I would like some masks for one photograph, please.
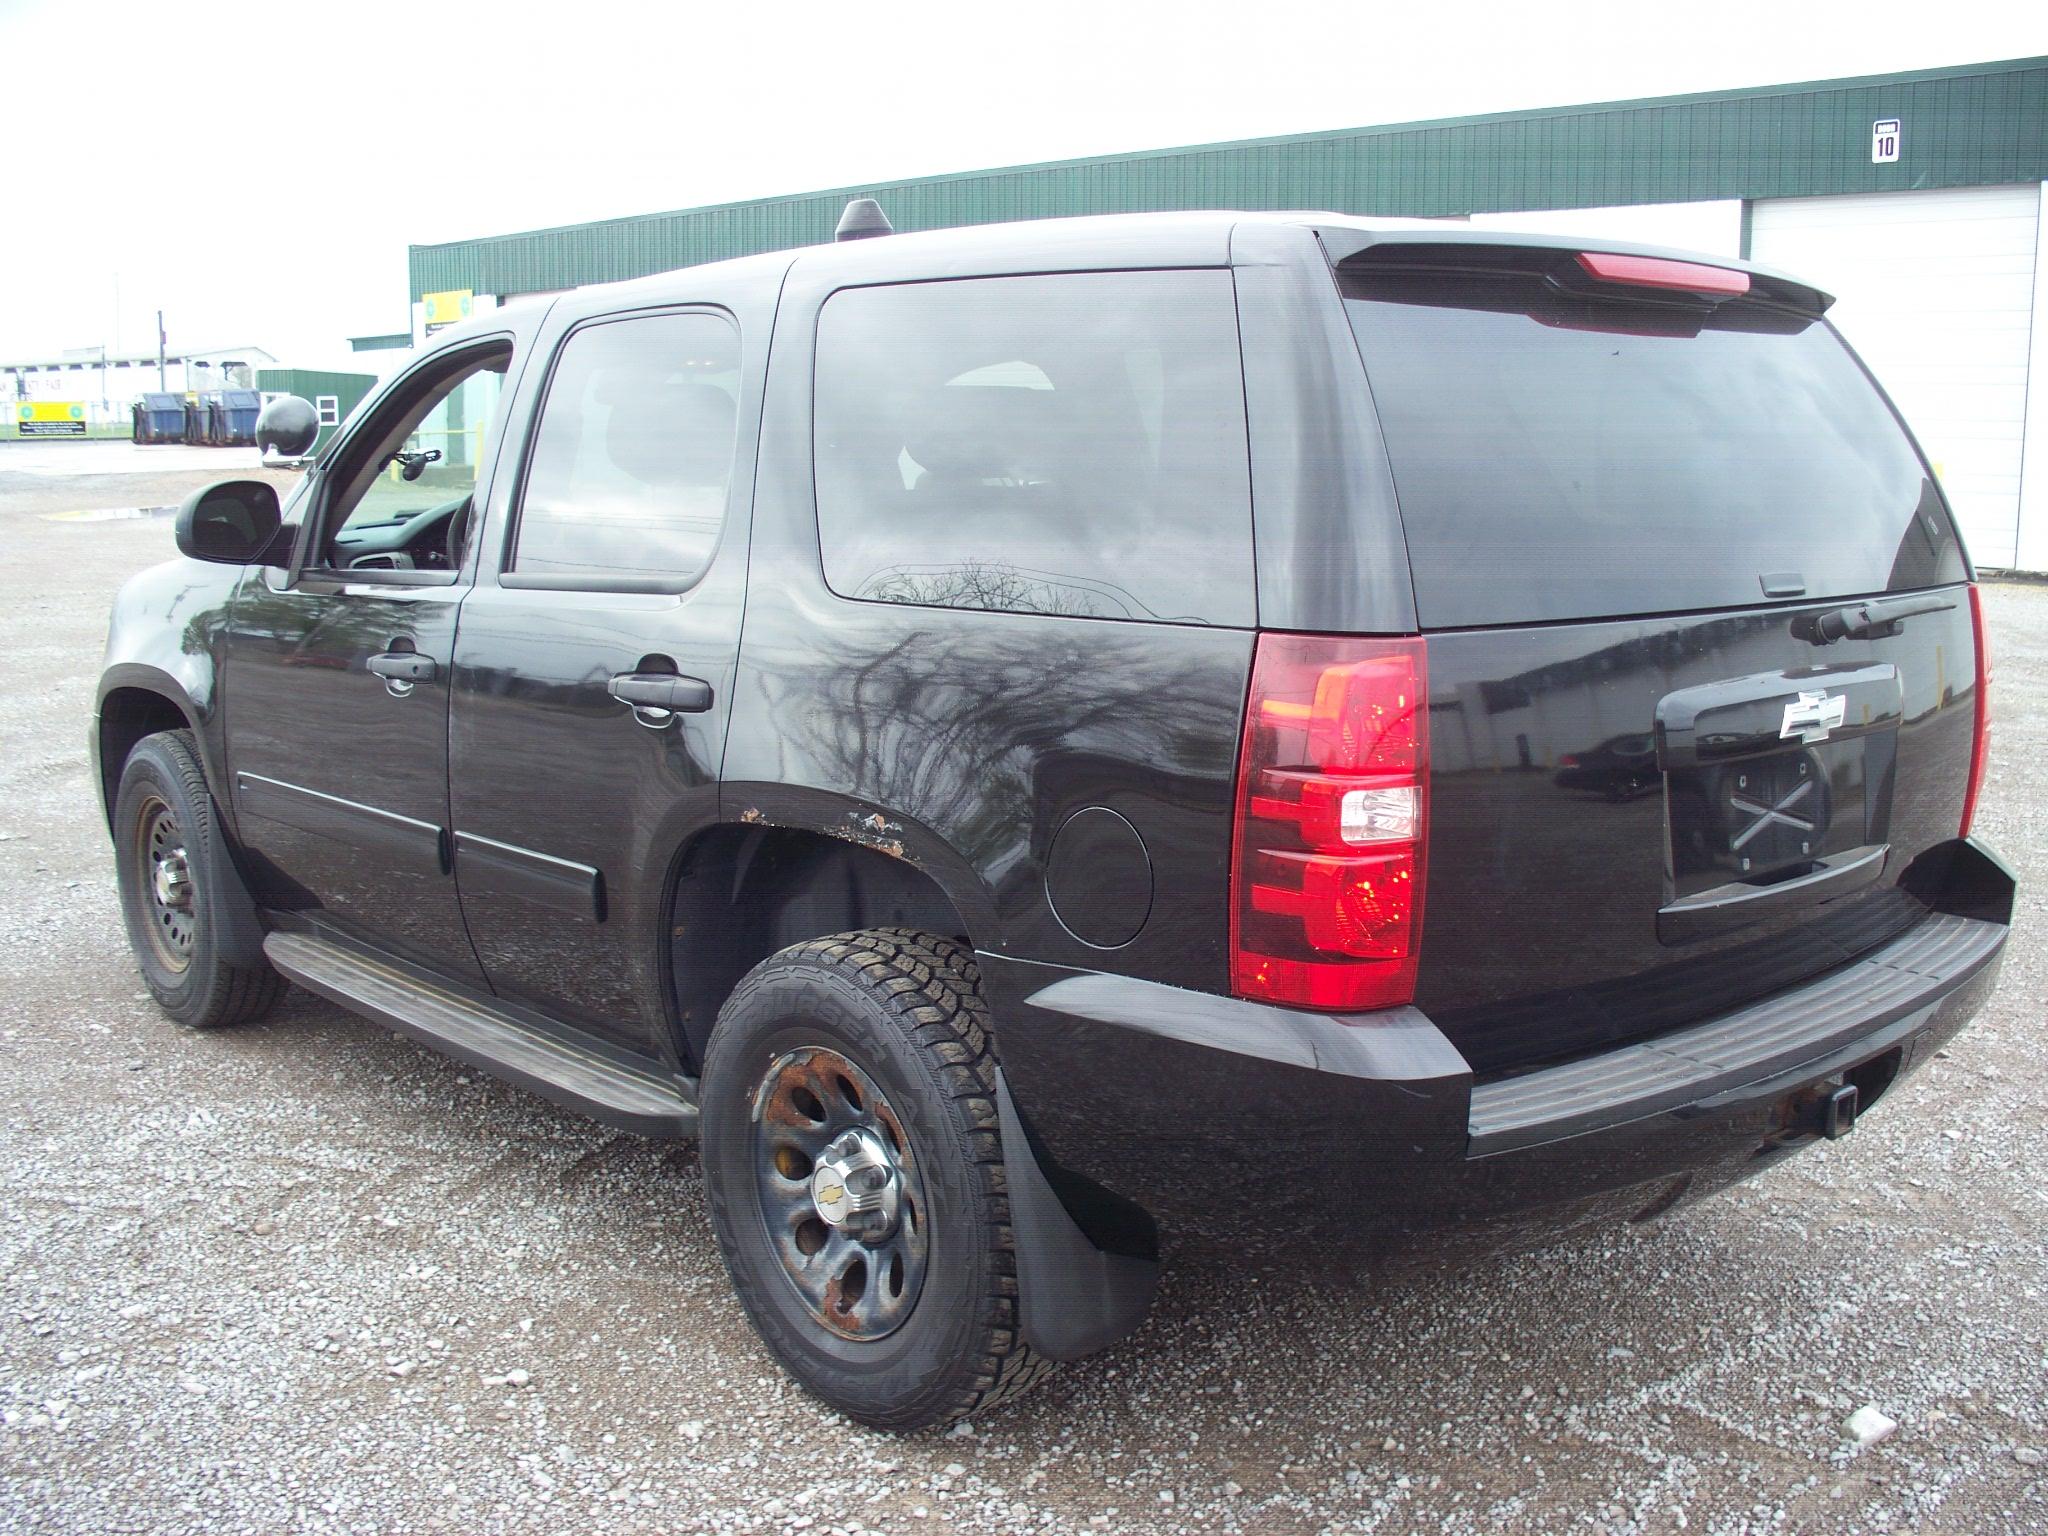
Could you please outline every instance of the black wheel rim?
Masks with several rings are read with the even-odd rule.
[[[134,863],[138,888],[135,894],[152,953],[165,970],[181,974],[189,966],[197,927],[196,896],[187,850],[175,811],[161,797],[151,796],[144,801],[136,818]]]
[[[839,1337],[860,1342],[882,1338],[903,1324],[916,1304],[925,1277],[930,1244],[930,1215],[914,1150],[898,1116],[870,1075],[840,1052],[815,1046],[785,1053],[770,1064],[757,1089],[753,1107],[753,1159],[760,1215],[767,1240],[797,1295],[816,1321]]]

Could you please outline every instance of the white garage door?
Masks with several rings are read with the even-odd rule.
[[[1935,465],[1955,509],[1974,560],[1986,567],[2015,566],[2032,299],[2041,191],[2028,185],[1763,201],[1753,207],[1751,258],[1814,283],[1838,297],[1830,315],[1893,398]]]

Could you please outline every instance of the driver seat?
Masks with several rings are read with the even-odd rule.
[[[460,570],[466,546],[467,536],[472,519],[473,498],[465,498],[461,503],[449,521],[445,537],[445,552],[450,570]]]

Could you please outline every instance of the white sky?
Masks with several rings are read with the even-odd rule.
[[[1244,3],[815,4],[802,0],[746,5],[310,0],[0,0],[0,106],[9,133],[0,183],[0,359],[102,344],[146,350],[155,308],[164,307],[174,348],[248,343],[314,366],[346,355],[345,335],[406,327],[406,245],[954,170],[1226,139],[1986,61],[2048,52],[2048,16],[2036,4],[1711,0],[1687,5],[1568,0],[1508,4]]]

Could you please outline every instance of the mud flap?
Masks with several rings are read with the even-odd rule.
[[[206,867],[203,873],[212,893],[215,920],[214,941],[216,952],[226,963],[240,969],[253,969],[267,966],[263,945],[265,936],[254,901],[229,848],[228,827],[217,799],[210,805],[213,836],[206,840]]]
[[[1026,1342],[1037,1352],[1054,1359],[1071,1360],[1092,1354],[1129,1335],[1144,1321],[1158,1283],[1158,1261],[1108,1253],[1095,1246],[1070,1215],[1041,1168],[999,1067],[996,1089],[1017,1265],[1022,1329]]]

